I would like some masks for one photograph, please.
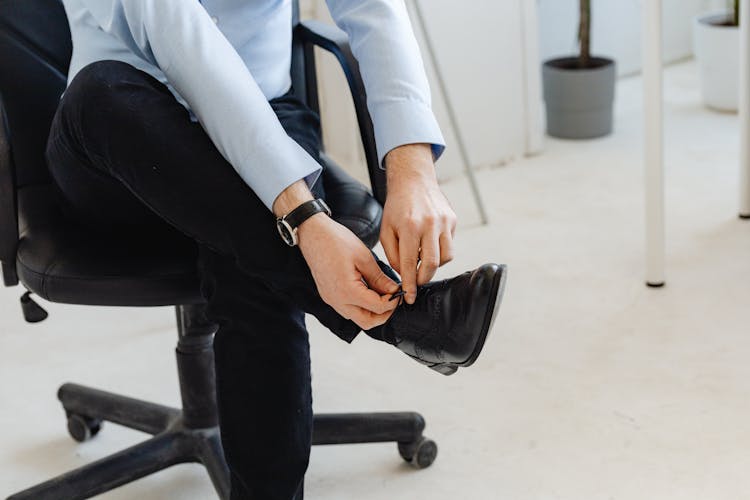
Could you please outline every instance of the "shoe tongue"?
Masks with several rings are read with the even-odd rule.
[[[411,339],[425,335],[433,334],[432,327],[440,321],[434,316],[441,314],[441,308],[437,307],[432,298],[435,293],[446,292],[446,285],[452,280],[447,279],[431,282],[418,286],[417,297],[414,304],[408,304],[403,298],[404,293],[401,289],[392,296],[392,300],[398,300],[399,304],[389,319],[383,326],[383,336],[387,343],[398,344],[402,339],[407,338]]]
[[[417,299],[414,305],[417,305],[421,303],[422,307],[426,307],[429,302],[429,297],[436,292],[444,289],[449,280],[439,280],[441,281],[436,281],[425,284],[418,287],[417,295]]]
[[[383,335],[386,342],[396,345],[407,339],[412,341],[434,333],[432,330],[435,323],[434,315],[436,312],[431,304],[434,293],[442,288],[443,282],[432,282],[418,287],[417,297],[414,304],[409,304],[400,297],[399,304],[389,320],[383,326]]]

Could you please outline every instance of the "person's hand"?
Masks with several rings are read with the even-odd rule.
[[[303,223],[298,230],[299,246],[311,271],[321,298],[342,316],[353,321],[364,330],[369,330],[386,322],[399,302],[390,300],[392,294],[398,291],[398,285],[384,274],[370,251],[351,231],[324,214],[317,214]]]
[[[430,146],[426,144],[413,144],[396,148],[388,153],[385,160],[388,191],[381,225],[380,240],[390,264],[402,277],[406,303],[413,304],[416,298],[417,286],[430,281],[439,267],[453,259],[453,238],[457,220],[454,212],[438,185]]]
[[[362,329],[368,330],[385,323],[399,302],[389,300],[398,290],[398,285],[383,273],[369,249],[348,229],[321,212],[301,223],[297,230],[299,247],[311,271],[321,298],[344,318],[352,320]],[[278,216],[283,216],[313,197],[305,182],[300,180],[286,188],[273,203],[273,212]]]

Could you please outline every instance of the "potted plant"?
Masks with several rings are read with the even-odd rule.
[[[723,111],[737,111],[739,94],[739,0],[732,0],[725,10],[700,15],[695,18],[693,27],[694,50],[699,70],[701,89],[704,104],[710,108]]]
[[[612,130],[612,114],[615,91],[615,62],[609,58],[591,56],[591,0],[579,0],[579,17],[578,38],[580,49],[578,56],[558,58],[547,61],[543,64],[543,85],[546,110],[548,134],[555,137],[577,139],[600,137],[609,134]]]

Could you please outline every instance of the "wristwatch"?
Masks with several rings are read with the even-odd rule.
[[[315,199],[303,203],[289,213],[277,219],[276,223],[279,234],[287,245],[293,247],[298,244],[297,231],[299,226],[309,218],[318,213],[324,212],[330,217],[331,211],[327,204],[321,199]]]

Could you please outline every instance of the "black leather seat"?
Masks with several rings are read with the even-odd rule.
[[[19,278],[29,290],[52,302],[98,305],[151,306],[179,304],[193,304],[201,302],[196,271],[197,248],[192,241],[173,233],[158,239],[153,235],[147,240],[136,234],[102,235],[92,238],[90,229],[75,225],[64,219],[56,206],[56,193],[48,184],[19,189],[20,235],[17,253],[16,268]]]
[[[18,190],[20,221],[16,265],[18,276],[27,288],[45,299],[55,302],[93,305],[154,306],[201,303],[196,268],[197,247],[192,240],[175,232],[166,232],[161,235],[117,234],[92,234],[90,229],[76,225],[61,215],[56,191],[49,183],[24,187]],[[329,202],[338,221],[349,228],[371,247],[377,242],[382,209],[362,185],[329,160],[324,176]]]
[[[0,0],[0,259],[4,283],[8,286],[20,284],[49,301],[89,305],[142,306],[176,306],[178,331],[177,360],[183,408],[176,409],[73,384],[64,384],[58,392],[72,437],[80,442],[96,436],[104,420],[153,434],[151,439],[14,495],[12,499],[86,499],[180,462],[202,462],[221,498],[229,498],[229,478],[219,438],[213,365],[212,337],[217,327],[206,320],[196,274],[196,247],[193,241],[174,231],[160,235],[95,233],[64,218],[43,157],[51,120],[64,87],[72,44],[61,0]],[[386,181],[378,165],[372,126],[367,110],[364,87],[345,35],[335,28],[317,23],[297,23],[295,0],[295,23],[291,74],[296,94],[315,110],[318,106],[314,46],[330,51],[342,65],[352,93],[374,195],[326,158],[324,178],[327,199],[337,218],[372,248],[377,241]],[[402,457],[419,468],[429,466],[436,457],[436,445],[422,435],[424,420],[417,413],[315,414],[313,444],[332,444],[395,441]],[[45,315],[28,313],[28,293],[22,299],[28,321],[44,319]]]

